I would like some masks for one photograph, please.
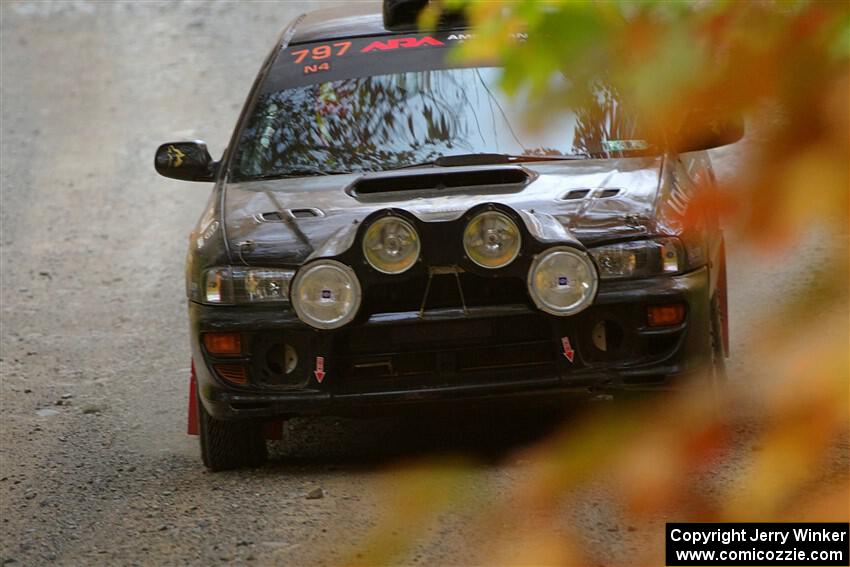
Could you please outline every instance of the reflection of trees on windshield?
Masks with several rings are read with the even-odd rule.
[[[350,79],[280,91],[263,97],[243,137],[240,168],[245,176],[285,174],[293,171],[316,170],[329,172],[379,170],[432,160],[443,154],[474,151],[468,139],[479,134],[470,130],[470,124],[463,114],[476,114],[465,91],[469,86],[460,83],[454,73],[427,71]]]
[[[575,109],[576,125],[574,130],[573,149],[575,153],[591,156],[603,156],[622,153],[625,148],[618,150],[617,142],[630,141],[639,138],[636,122],[632,113],[625,112],[621,97],[609,84],[597,84],[592,90],[585,103]]]
[[[611,142],[628,141],[634,138],[634,121],[626,117],[615,93],[605,86],[596,88],[588,103],[572,113],[564,112],[551,116],[540,130],[529,130],[521,119],[522,105],[499,95],[495,85],[499,78],[499,70],[491,67],[423,71],[345,79],[278,91],[262,96],[241,138],[236,162],[239,177],[297,175],[385,170],[432,161],[441,156],[481,153],[500,153],[557,157],[567,155],[605,156],[623,152],[624,148],[611,146]]]

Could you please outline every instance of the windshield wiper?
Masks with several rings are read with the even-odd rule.
[[[450,167],[480,165],[510,164],[512,163],[575,160],[587,159],[591,156],[583,155],[519,155],[496,153],[471,153],[442,156],[432,160],[374,171],[389,171],[428,166]],[[252,181],[342,174],[353,173],[341,171],[325,170],[314,168],[290,169],[284,172],[253,176],[246,179]]]
[[[554,161],[586,159],[590,156],[578,155],[519,155],[496,153],[472,153],[441,156],[435,159],[419,163],[406,165],[390,169],[403,169],[433,165],[444,167],[450,167],[476,165],[508,164],[526,162]]]
[[[252,176],[247,179],[253,181],[258,180],[270,180],[279,179],[300,177],[321,176],[338,174],[346,172],[329,171],[311,168],[305,168],[301,169],[292,169],[284,172],[253,176]]]

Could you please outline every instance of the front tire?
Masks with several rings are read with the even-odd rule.
[[[267,459],[267,448],[261,425],[257,423],[245,421],[228,421],[218,420],[209,415],[200,399],[198,399],[198,410],[200,445],[202,460],[205,466],[211,471],[230,470],[245,467],[257,467],[265,463]]]

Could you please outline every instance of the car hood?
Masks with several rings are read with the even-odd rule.
[[[501,203],[517,209],[552,215],[580,241],[586,245],[614,238],[627,238],[649,233],[654,229],[654,214],[661,175],[662,157],[633,158],[526,163],[521,165],[417,168],[363,175],[336,175],[231,183],[225,187],[223,222],[233,262],[255,265],[298,266],[342,230],[360,222],[373,211],[386,208],[404,209],[429,223],[455,219],[477,204],[488,202]],[[492,174],[494,178],[516,176],[520,171],[527,181],[508,185],[497,183],[447,189],[443,186],[406,190],[414,175],[419,181],[430,175]],[[356,188],[365,182],[395,187],[392,191],[359,193]]]

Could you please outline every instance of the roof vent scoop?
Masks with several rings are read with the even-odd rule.
[[[383,0],[383,20],[385,29],[396,31],[416,31],[418,27],[417,23],[419,15],[429,4],[429,0]],[[448,11],[443,8],[437,27],[443,29],[454,29],[467,27],[463,11]]]
[[[428,0],[384,0],[383,5],[383,19],[385,28],[392,30],[415,29],[417,20],[419,13],[428,5]]]

